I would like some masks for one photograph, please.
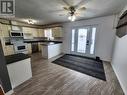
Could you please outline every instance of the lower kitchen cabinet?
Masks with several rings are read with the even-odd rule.
[[[32,53],[36,53],[39,52],[38,43],[32,43]]]
[[[42,57],[48,59],[56,56],[62,53],[61,48],[62,50],[62,44],[58,44],[48,45],[43,45],[42,43]]]
[[[7,55],[11,55],[15,53],[14,50],[14,49],[13,45],[7,45],[9,46],[4,46],[3,49],[5,57]]]
[[[31,54],[32,52],[32,48],[31,43],[29,43],[27,44],[28,50],[28,54]]]
[[[32,59],[28,58],[17,62],[12,63],[7,65],[7,67],[10,79],[12,87],[13,88],[14,88],[26,81],[32,77],[31,65],[31,61],[30,60]]]
[[[38,43],[38,48],[40,53],[42,51],[42,47],[41,43]]]

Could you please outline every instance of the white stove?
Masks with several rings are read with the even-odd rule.
[[[15,43],[14,46],[15,53],[21,53],[28,54],[28,48],[26,43]]]
[[[28,48],[26,43],[24,43],[24,41],[23,37],[11,37],[11,42],[14,46],[14,50],[16,54],[19,53],[29,54],[28,53]]]

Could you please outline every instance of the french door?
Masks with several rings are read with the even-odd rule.
[[[71,53],[74,54],[85,56],[94,56],[95,50],[95,45],[96,31],[97,30],[96,27],[90,26],[86,26],[88,27],[77,27],[72,29],[72,33],[71,46]]]

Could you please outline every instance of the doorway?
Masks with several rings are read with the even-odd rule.
[[[90,56],[90,57],[94,56],[95,52],[95,46],[96,32],[97,28],[94,26],[87,26],[83,27],[77,27],[72,29],[72,33],[71,44],[71,54],[73,54],[85,56]]]

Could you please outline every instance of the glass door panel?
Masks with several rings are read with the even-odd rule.
[[[82,53],[86,53],[86,47],[87,43],[86,45],[87,41],[87,29],[78,29],[78,37],[77,48],[77,52]]]
[[[90,52],[90,54],[94,54],[95,48],[95,40],[96,32],[96,28],[94,28],[96,27],[92,28],[91,39]]]
[[[75,29],[72,29],[72,34],[71,47],[71,51],[74,51],[75,39]]]

